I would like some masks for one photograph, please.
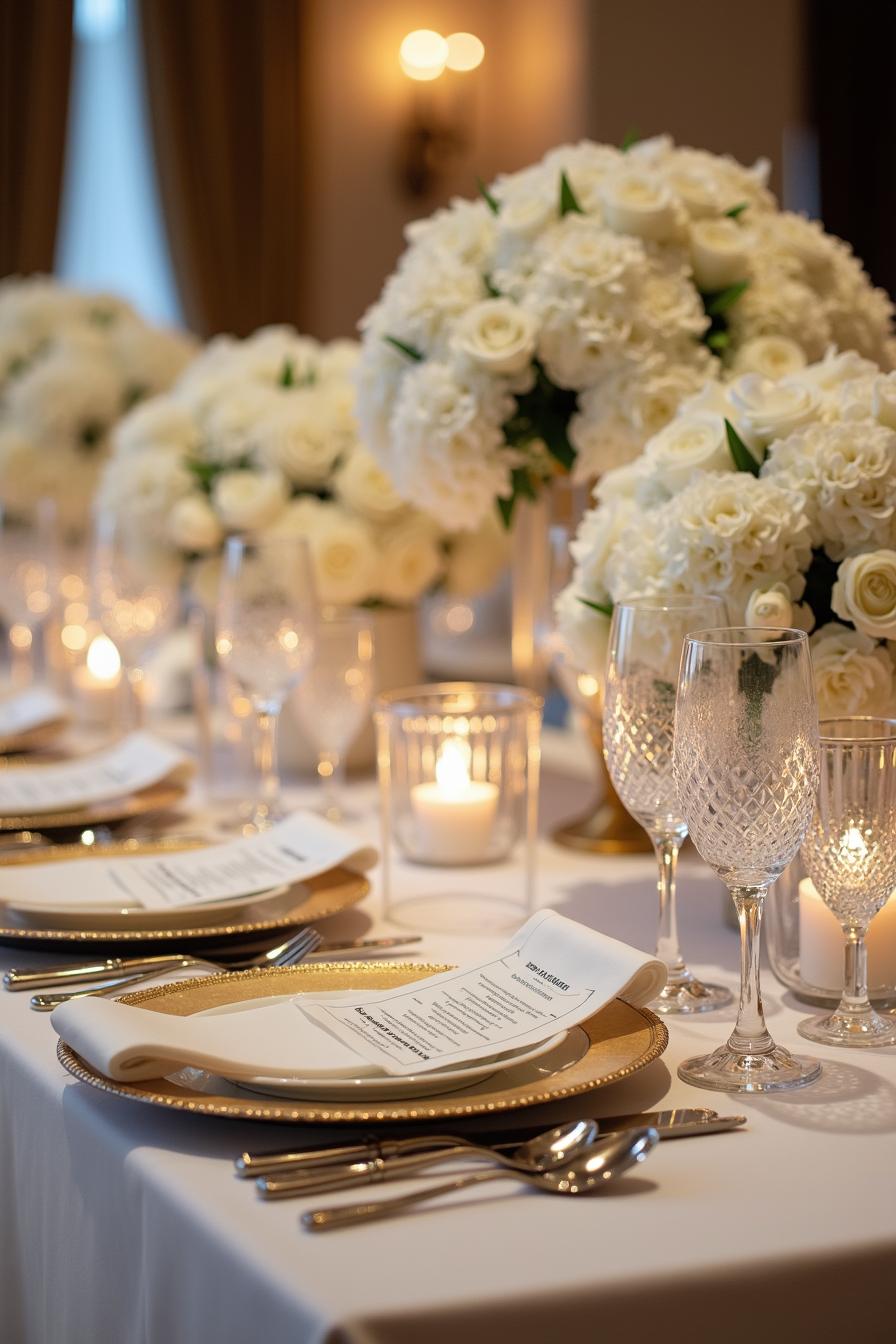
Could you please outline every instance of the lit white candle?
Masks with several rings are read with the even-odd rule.
[[[121,660],[117,649],[112,641],[105,635],[97,635],[91,642],[87,652],[85,665],[75,668],[72,673],[73,693],[82,723],[96,727],[108,726],[113,723],[118,710],[121,680]]]
[[[416,826],[418,855],[427,861],[440,864],[470,864],[488,860],[498,801],[498,786],[486,781],[473,781],[470,776],[470,748],[462,738],[448,737],[440,747],[435,766],[436,782],[415,785],[409,793]]]
[[[810,985],[831,990],[841,990],[844,983],[844,957],[845,935],[836,917],[824,903],[810,878],[804,878],[799,884],[799,960],[801,979]],[[870,989],[896,988],[896,891],[870,923],[866,940],[868,956],[868,979]]]

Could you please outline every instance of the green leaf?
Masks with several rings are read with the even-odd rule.
[[[735,205],[728,210],[724,212],[726,217],[733,219],[737,219],[748,207],[749,203],[744,201]]]
[[[496,288],[491,279],[490,275],[486,274],[483,278],[485,288],[491,298],[498,298],[502,297],[500,291]]]
[[[636,128],[632,127],[625,132],[622,139],[620,147],[622,152],[626,153],[636,144],[640,141],[642,137],[640,131]]]
[[[580,596],[579,601],[585,606],[609,618],[612,618],[614,608],[612,602],[606,603],[595,602]]]
[[[729,333],[725,330],[717,330],[709,334],[706,339],[706,343],[710,349],[717,353],[724,351],[730,345],[731,339]]]
[[[707,297],[706,311],[711,317],[718,316],[724,313],[736,303],[750,285],[749,279],[736,283]]]
[[[103,425],[98,422],[90,421],[83,426],[80,432],[80,447],[87,452],[91,452],[97,448],[103,438],[104,430]]]
[[[294,386],[295,382],[295,368],[293,360],[286,356],[278,380],[280,386],[286,388]]]
[[[382,339],[408,358],[416,362],[421,362],[424,357],[422,353],[410,344],[404,342],[397,338],[387,335]]]
[[[561,218],[570,213],[585,214],[575,195],[565,171],[561,171],[560,180],[560,190],[559,211]]]
[[[749,473],[756,477],[760,475],[760,464],[747,447],[730,421],[726,417],[725,422],[726,432],[730,454],[737,470]]]
[[[526,467],[513,468],[511,475],[512,494],[507,498],[499,498],[497,502],[500,516],[505,529],[509,529],[517,501],[522,498],[534,501],[537,497],[537,488]]]
[[[485,202],[492,213],[497,216],[500,211],[500,203],[489,190],[482,178],[477,175],[476,182],[477,190]]]

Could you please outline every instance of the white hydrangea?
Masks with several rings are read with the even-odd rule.
[[[883,292],[874,290],[849,248],[806,219],[779,211],[767,185],[768,162],[745,166],[728,157],[680,146],[662,136],[622,150],[588,142],[557,147],[533,166],[499,177],[476,202],[458,201],[406,229],[407,249],[362,322],[363,352],[357,372],[358,412],[364,440],[405,499],[425,509],[437,504],[454,523],[475,529],[494,506],[520,490],[524,475],[533,489],[545,475],[545,455],[583,481],[632,459],[709,377],[720,381],[746,372],[773,379],[798,374],[833,347],[856,350],[886,370],[893,364],[892,307]],[[482,378],[473,393],[466,384],[471,363]],[[757,447],[769,441],[764,424]]]

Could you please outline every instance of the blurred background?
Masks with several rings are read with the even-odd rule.
[[[896,264],[891,236],[896,100],[890,66],[896,41],[896,6],[860,0],[753,0],[748,4],[669,0],[73,0],[0,0],[0,275],[48,270],[81,287],[116,290],[154,320],[186,325],[202,336],[225,330],[243,336],[264,323],[287,321],[322,339],[351,333],[402,249],[403,226],[455,195],[473,195],[476,180],[523,167],[557,143],[588,137],[617,144],[628,134],[669,133],[677,140],[751,161],[764,155],[773,160],[772,184],[785,206],[806,212],[852,243],[877,283],[896,292]],[[423,50],[400,63],[399,50],[407,34],[423,28],[478,37],[475,69],[432,71]]]

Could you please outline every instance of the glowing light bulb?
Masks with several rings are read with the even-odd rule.
[[[449,49],[447,40],[434,30],[422,29],[408,33],[402,41],[399,51],[399,62],[404,73],[410,78],[420,81],[430,81],[436,79],[444,70],[448,61]]]
[[[448,52],[446,62],[447,68],[456,72],[468,72],[477,68],[483,61],[485,49],[481,40],[473,34],[465,32],[457,32],[448,36],[447,41]]]
[[[121,661],[119,653],[111,639],[104,635],[97,635],[92,641],[88,649],[86,657],[86,665],[89,672],[94,679],[101,682],[114,682],[119,675],[121,668]]]
[[[436,780],[440,790],[447,797],[458,798],[470,790],[470,769],[471,751],[468,743],[457,737],[449,737],[442,743],[437,756],[435,767]]]

